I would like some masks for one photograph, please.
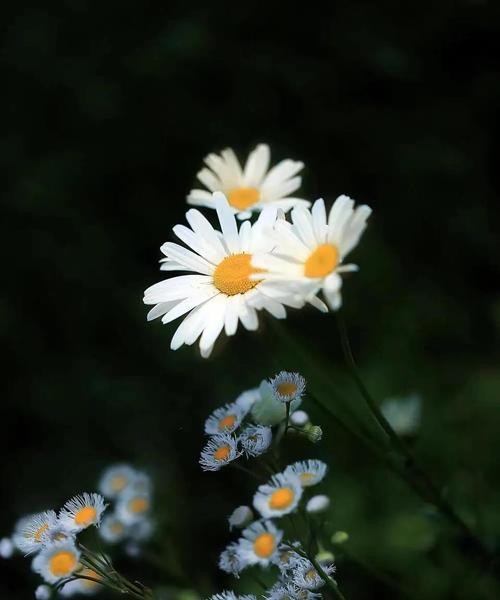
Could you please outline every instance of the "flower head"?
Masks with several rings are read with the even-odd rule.
[[[103,588],[99,582],[102,578],[102,576],[92,569],[88,568],[78,569],[78,575],[82,576],[82,578],[76,579],[65,584],[60,590],[60,595],[64,597],[71,597],[75,595],[93,595]]]
[[[317,590],[325,585],[324,581],[310,561],[306,559],[304,559],[295,565],[293,576],[293,583],[300,588],[311,590]],[[334,564],[332,563],[322,565],[324,572],[328,575],[332,574],[336,571]]]
[[[269,170],[270,158],[270,147],[266,144],[259,144],[250,154],[243,169],[233,150],[229,148],[222,151],[220,155],[210,154],[205,158],[206,166],[197,175],[198,179],[209,191],[201,189],[192,189],[187,198],[189,204],[215,208],[212,192],[221,191],[226,195],[232,211],[237,214],[239,218],[247,218],[255,211],[261,211],[265,207],[271,205],[280,208],[286,212],[292,207],[300,205],[308,207],[311,203],[299,198],[289,196],[301,186],[301,177],[296,175],[304,166],[302,162],[287,159],[282,161]]]
[[[127,534],[127,526],[115,513],[105,515],[99,529],[99,534],[102,538],[102,539],[111,544],[119,542],[125,538]]]
[[[280,473],[273,476],[269,483],[259,486],[253,500],[253,504],[256,510],[265,518],[280,517],[290,513],[297,507],[302,495],[302,487],[299,478],[292,473]]]
[[[296,400],[300,400],[305,391],[306,383],[305,379],[298,373],[294,373],[282,371],[280,373],[270,380],[274,398],[281,402],[288,403]]]
[[[58,525],[58,519],[54,510],[47,510],[24,518],[20,520],[16,527],[13,539],[15,545],[19,550],[27,555],[40,550],[44,547],[47,538],[47,534]]]
[[[235,438],[229,434],[221,434],[211,437],[201,453],[200,460],[200,465],[204,471],[216,471],[236,459],[240,455],[237,450],[237,442]]]
[[[327,511],[330,506],[330,500],[328,496],[321,494],[313,496],[309,499],[306,505],[306,512],[313,514],[316,513],[321,513]]]
[[[244,505],[236,508],[231,514],[228,518],[229,526],[232,531],[233,527],[242,528],[249,524],[254,518],[253,512],[250,507]]]
[[[302,487],[307,487],[315,485],[323,479],[327,471],[327,465],[321,461],[312,459],[305,461],[299,461],[288,466],[286,468],[284,472],[285,475],[296,475],[299,479]]]
[[[0,557],[4,559],[8,559],[12,557],[15,547],[13,541],[9,538],[5,537],[0,540]]]
[[[51,589],[48,585],[42,584],[37,587],[35,591],[35,599],[38,600],[49,600],[51,596]]]
[[[239,436],[239,441],[246,455],[254,457],[261,455],[268,449],[272,441],[272,432],[271,427],[260,425],[248,425]]]
[[[104,499],[100,494],[94,493],[87,493],[85,492],[70,499],[64,506],[59,515],[59,520],[61,524],[71,531],[78,532],[92,525],[97,526],[100,524],[103,512],[105,511],[107,505]]]
[[[32,564],[33,570],[41,575],[47,583],[55,583],[64,578],[73,574],[79,567],[80,552],[72,541],[57,543],[43,548],[35,558]]]
[[[277,529],[271,521],[256,521],[244,530],[238,544],[239,557],[244,566],[257,564],[266,567],[275,560],[278,546],[283,536],[283,532]]]
[[[136,492],[132,490],[128,493],[123,495],[118,501],[116,505],[116,514],[120,521],[127,525],[131,525],[139,522],[149,515],[152,503],[151,495],[146,492]]]
[[[205,423],[205,433],[212,435],[223,433],[232,433],[237,429],[248,411],[235,402],[218,408],[209,416]]]
[[[275,398],[272,386],[268,381],[263,380],[259,387],[259,398],[253,404],[251,410],[252,419],[257,423],[265,425],[276,425],[285,419],[286,415],[286,404]],[[292,413],[300,406],[301,398],[297,398],[292,400],[289,406]]]
[[[137,475],[136,471],[128,465],[124,464],[117,464],[119,465],[114,465],[105,470],[101,478],[99,485],[100,492],[107,498],[114,499],[120,494],[124,492],[131,486]]]
[[[294,208],[291,214],[293,223],[282,220],[277,221],[274,228],[269,230],[269,235],[276,241],[276,247],[273,253],[255,254],[252,259],[252,266],[266,270],[266,283],[261,287],[270,293],[272,287],[276,290],[282,289],[301,288],[304,299],[323,311],[327,311],[327,306],[317,296],[318,292],[322,291],[326,301],[332,310],[337,310],[342,302],[340,289],[342,285],[341,273],[358,270],[356,265],[342,263],[346,256],[358,243],[366,227],[366,222],[371,213],[371,209],[364,205],[354,208],[354,201],[346,196],[339,196],[333,205],[327,218],[323,199],[317,200],[310,211],[303,207]]]

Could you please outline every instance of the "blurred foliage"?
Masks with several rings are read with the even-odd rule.
[[[204,596],[235,584],[216,569],[217,555],[229,539],[225,518],[235,505],[249,501],[254,484],[238,472],[202,473],[197,463],[205,414],[281,368],[302,368],[316,394],[327,391],[332,405],[373,425],[344,369],[334,319],[309,309],[291,314],[283,329],[299,342],[309,359],[306,366],[265,320],[258,334],[243,333],[218,345],[210,361],[202,361],[191,347],[172,354],[168,345],[175,326],[146,323],[141,291],[158,279],[159,244],[171,238],[171,227],[184,218],[186,194],[205,154],[230,144],[243,154],[261,140],[271,144],[275,161],[286,156],[305,161],[304,196],[331,200],[343,192],[374,207],[369,231],[353,257],[362,269],[345,284],[345,317],[365,380],[377,399],[417,392],[423,396],[423,423],[414,448],[464,516],[490,544],[498,544],[500,529],[498,472],[500,300],[497,211],[500,182],[498,167],[500,84],[500,12],[498,3],[482,0],[406,3],[341,0],[319,7],[225,3],[163,3],[67,1],[3,5],[1,162],[4,168],[2,209],[3,289],[0,304],[0,329],[4,346],[2,408],[2,533],[9,533],[15,519],[25,512],[60,504],[76,492],[94,489],[102,467],[122,459],[149,470],[156,482],[159,529],[151,552],[161,565],[178,556],[192,587]],[[331,528],[350,532],[346,555],[339,558],[338,577],[348,598],[405,598],[387,579],[420,598],[499,598],[500,589],[453,545],[456,533],[309,399],[304,406],[326,433],[320,445],[292,444],[290,456],[325,458],[332,468],[325,488],[332,496]],[[0,598],[31,599],[35,583],[25,560],[1,561]],[[123,569],[147,582],[162,578],[156,567],[126,560]],[[336,386],[335,395],[314,377],[314,356],[320,356]]]

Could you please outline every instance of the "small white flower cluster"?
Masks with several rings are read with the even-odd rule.
[[[201,452],[200,463],[204,471],[216,471],[243,455],[247,458],[257,457],[266,452],[272,443],[272,426],[280,424],[286,417],[286,405],[289,405],[290,413],[294,412],[301,403],[306,385],[305,379],[300,374],[283,371],[268,381],[264,379],[258,388],[243,392],[234,402],[218,408],[209,416],[205,423],[205,433],[211,437]]]
[[[344,195],[338,197],[327,215],[323,199],[317,199],[310,210],[310,202],[290,195],[300,187],[301,179],[297,174],[304,166],[300,161],[285,160],[270,169],[270,151],[268,145],[260,144],[250,155],[243,168],[231,149],[224,150],[221,155],[211,154],[204,159],[207,166],[198,173],[198,178],[209,190],[195,189],[187,196],[190,204],[216,209],[220,227],[220,232],[196,209],[191,209],[185,214],[189,226],[175,225],[173,232],[185,246],[168,241],[160,248],[165,256],[162,262],[161,270],[189,273],[175,276],[149,287],[144,294],[144,304],[153,306],[148,315],[148,320],[159,318],[166,324],[184,316],[171,341],[171,349],[176,350],[184,344],[192,345],[199,339],[200,354],[207,358],[223,329],[228,337],[235,335],[239,322],[250,332],[258,328],[258,311],[265,310],[278,319],[286,318],[286,307],[302,308],[307,302],[322,311],[337,310],[341,305],[342,274],[357,271],[358,266],[344,263],[344,259],[357,245],[366,227],[372,209],[364,205],[355,207],[355,201]],[[249,219],[253,213],[260,213],[254,224]],[[291,221],[286,220],[285,213],[291,209]],[[245,221],[239,227],[235,216]],[[323,295],[325,302],[318,297],[320,291]]]
[[[21,518],[16,525],[12,537],[1,540],[2,557],[9,558],[17,550],[26,555],[35,555],[32,564],[32,569],[41,576],[50,585],[40,585],[35,592],[35,597],[40,600],[47,600],[52,594],[52,586],[76,575],[90,577],[89,579],[76,579],[65,584],[58,592],[67,597],[77,593],[91,594],[100,586],[90,579],[100,579],[97,574],[83,567],[80,562],[81,552],[78,546],[77,534],[91,526],[99,527],[107,505],[103,497],[96,493],[85,492],[70,499],[59,512],[48,510]]]
[[[135,556],[140,552],[139,543],[145,541],[152,535],[154,527],[151,519],[152,495],[152,482],[147,474],[126,464],[117,464],[106,469],[101,477],[99,484],[99,490],[107,500],[113,503],[113,511],[107,513],[99,530],[100,537],[108,543],[113,544],[120,542],[126,542],[125,550],[127,554]]]
[[[277,581],[262,597],[266,600],[312,600],[319,597],[318,590],[325,585],[325,581],[298,542],[289,543],[284,541],[284,532],[275,525],[272,519],[280,518],[296,511],[302,498],[307,494],[309,488],[320,482],[326,474],[327,468],[326,464],[318,460],[308,460],[291,464],[282,472],[274,475],[268,483],[259,486],[253,498],[253,506],[261,518],[250,523],[253,518],[253,513],[250,507],[240,506],[229,517],[230,528],[237,527],[243,529],[241,536],[238,540],[229,544],[219,558],[220,570],[238,577],[244,569],[256,565],[266,568],[274,566],[279,570]],[[306,512],[311,503],[317,507],[312,512],[316,512],[319,505],[325,510],[328,506],[323,499],[327,496],[315,496],[307,501]],[[237,597],[233,592],[225,592],[212,596],[210,600],[237,600],[248,596]],[[322,575],[331,576],[335,571],[335,564],[330,560],[325,563],[321,562]]]

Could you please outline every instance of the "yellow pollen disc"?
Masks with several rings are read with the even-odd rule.
[[[218,426],[219,430],[222,430],[226,428],[230,428],[233,427],[236,421],[236,416],[234,415],[228,415],[226,416],[220,420]]]
[[[315,473],[305,472],[299,475],[300,480],[302,485],[305,486],[311,485],[311,481],[315,478]]]
[[[286,397],[290,397],[294,395],[297,391],[297,387],[296,384],[289,382],[282,382],[284,383],[280,383],[277,387],[277,392],[281,395]]]
[[[44,533],[48,530],[49,526],[47,523],[46,523],[41,526],[41,527],[37,529],[33,536],[33,537],[36,542],[40,542],[42,537]]]
[[[254,273],[260,272],[263,270],[252,267],[251,262],[251,255],[243,253],[231,255],[223,259],[217,266],[213,275],[213,283],[220,291],[229,296],[246,293],[251,289],[256,286],[259,281],[250,280],[249,277]]]
[[[269,501],[269,507],[273,509],[280,510],[284,509],[290,506],[294,499],[294,491],[290,488],[283,487],[278,489],[271,494]]]
[[[304,276],[311,278],[319,278],[324,277],[333,271],[338,264],[339,260],[339,253],[337,247],[331,244],[322,244],[315,249],[310,255],[305,262],[304,269]]]
[[[67,551],[61,551],[56,553],[50,558],[49,563],[49,569],[52,574],[57,577],[63,577],[68,575],[72,573],[75,569],[77,565],[77,560],[75,554],[71,552]]]
[[[55,534],[53,538],[56,541],[61,541],[66,539],[67,538],[66,534],[65,534],[61,532]]]
[[[305,574],[305,578],[309,580],[313,580],[315,578],[316,574],[316,570],[312,569],[309,569]]]
[[[130,511],[134,513],[142,513],[148,510],[149,506],[149,501],[145,498],[135,498],[130,500],[128,504]]]
[[[95,508],[90,506],[86,506],[75,513],[74,520],[77,525],[82,526],[88,525],[94,522],[96,518],[97,513]]]
[[[114,522],[110,527],[111,531],[116,534],[120,534],[123,532],[124,528],[123,524],[122,524],[118,522]]]
[[[230,191],[227,197],[230,205],[239,210],[245,210],[257,203],[260,199],[260,194],[259,190],[253,187],[243,187],[239,188],[235,188]]]
[[[214,459],[220,461],[227,459],[230,453],[230,447],[228,446],[223,446],[219,448],[214,452]]]
[[[111,487],[113,491],[118,492],[123,490],[127,484],[127,479],[125,476],[121,475],[116,475],[118,476],[113,477],[111,481]]]
[[[261,558],[267,558],[271,556],[274,550],[275,544],[274,536],[270,533],[265,533],[261,534],[255,539],[254,544],[254,551],[257,556]]]

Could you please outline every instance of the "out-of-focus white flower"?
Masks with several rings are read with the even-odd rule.
[[[131,486],[137,475],[137,473],[131,466],[124,464],[118,464],[112,466],[105,470],[99,483],[99,491],[107,498],[114,499],[120,494],[126,491]]]
[[[204,471],[216,471],[236,459],[240,455],[237,450],[237,442],[235,438],[228,434],[222,434],[211,437],[202,451],[199,462]]]
[[[205,434],[214,435],[224,433],[232,433],[238,428],[248,411],[246,410],[235,402],[218,408],[209,416],[205,423]]]
[[[310,421],[309,416],[305,411],[301,410],[298,410],[291,414],[290,419],[291,424],[297,427],[302,427],[306,425]]]
[[[53,584],[73,574],[79,567],[80,552],[73,542],[60,542],[44,548],[37,555],[33,561],[32,566],[33,570],[41,575],[46,582]]]
[[[151,510],[152,499],[150,494],[146,493],[139,493],[132,491],[120,497],[116,505],[116,516],[126,525],[132,525],[141,521],[148,516]]]
[[[327,465],[322,461],[314,459],[312,459],[305,461],[299,461],[286,467],[284,474],[287,475],[291,474],[296,475],[299,479],[302,487],[309,487],[317,484],[325,477],[327,470]]]
[[[330,500],[328,496],[324,495],[316,495],[309,499],[306,505],[306,512],[311,513],[321,513],[326,511],[330,506]]]
[[[58,523],[58,519],[54,510],[47,510],[21,519],[16,527],[13,539],[15,545],[19,550],[27,555],[40,550],[45,544],[46,536],[48,532],[56,527]]]
[[[299,189],[301,182],[301,177],[296,175],[304,166],[302,162],[287,159],[282,161],[269,170],[270,160],[270,147],[266,144],[259,144],[250,154],[243,169],[233,150],[229,148],[222,151],[220,155],[211,153],[204,160],[206,166],[197,175],[200,182],[210,190],[192,189],[187,198],[188,203],[215,209],[212,192],[221,191],[226,195],[232,211],[237,214],[239,218],[249,218],[254,211],[260,211],[265,207],[271,205],[286,211],[295,206],[302,205],[307,207],[311,204],[307,201],[289,195]]]
[[[12,557],[15,547],[13,542],[11,538],[3,537],[5,538],[0,539],[0,557],[4,559],[8,559]]]
[[[382,413],[396,433],[402,436],[410,436],[416,433],[421,423],[422,403],[421,397],[417,394],[412,394],[406,397],[390,399],[385,400],[381,406]]]
[[[274,228],[269,228],[269,235],[277,242],[273,253],[254,253],[252,260],[253,266],[266,270],[266,280],[263,286],[278,290],[283,288],[288,290],[299,287],[306,301],[323,311],[328,311],[327,305],[316,296],[322,290],[325,299],[332,310],[337,310],[342,304],[341,292],[342,280],[340,274],[359,270],[356,265],[342,264],[344,259],[357,244],[366,227],[366,222],[372,210],[367,206],[354,207],[354,201],[346,196],[339,196],[333,205],[327,218],[324,202],[321,198],[315,202],[311,211],[303,207],[294,208],[291,213],[292,223],[282,220],[277,221]]]
[[[310,561],[303,559],[300,563],[296,564],[293,573],[293,583],[301,588],[309,590],[317,590],[325,585],[324,581]],[[333,574],[336,570],[334,564],[325,564],[321,566],[327,575]]]
[[[231,531],[234,527],[238,528],[242,528],[249,524],[249,523],[253,521],[254,517],[253,513],[250,507],[244,505],[236,508],[231,514],[228,518],[229,525]]]
[[[123,521],[115,514],[109,514],[104,516],[99,531],[99,535],[107,542],[112,544],[119,542],[125,538],[127,533],[127,527]]]
[[[272,385],[267,380],[263,380],[259,387],[259,397],[254,403],[251,409],[251,414],[252,418],[256,423],[273,426],[284,420],[286,416],[286,405],[274,397]],[[290,403],[290,412],[295,411],[301,403],[301,399],[297,398]]]
[[[282,371],[270,380],[274,398],[281,402],[286,403],[301,399],[305,391],[306,383],[305,379],[298,373],[293,373],[285,371]]]
[[[241,393],[235,401],[235,403],[248,413],[252,407],[255,402],[260,399],[260,395],[259,388],[252,388],[254,389],[247,390]]]
[[[42,584],[37,587],[35,591],[35,599],[38,600],[49,600],[51,595],[51,589],[48,585]]]
[[[239,437],[239,441],[246,455],[254,457],[261,455],[268,449],[272,441],[272,432],[271,427],[260,425],[248,425],[242,432]]]
[[[102,589],[102,584],[94,580],[101,580],[102,578],[98,573],[91,569],[87,568],[79,569],[77,574],[90,579],[83,579],[83,578],[74,580],[67,583],[59,590],[59,594],[64,597],[71,597],[77,595],[93,595]]]
[[[302,487],[299,478],[292,473],[280,473],[273,476],[269,483],[259,486],[253,500],[253,504],[256,510],[265,518],[280,517],[294,511],[299,502],[302,495]]]
[[[277,217],[276,209],[271,207],[265,209],[254,224],[247,221],[238,229],[233,213],[222,193],[214,193],[214,200],[222,232],[216,231],[209,222],[199,211],[192,209],[185,215],[192,229],[180,225],[174,226],[174,232],[189,248],[170,242],[165,243],[161,249],[166,256],[161,269],[172,271],[187,271],[195,274],[175,276],[154,285],[144,292],[144,304],[156,306],[148,313],[148,321],[160,317],[164,324],[186,315],[172,338],[171,349],[175,350],[184,344],[191,345],[200,337],[199,345],[201,354],[205,358],[209,356],[216,340],[224,329],[227,336],[235,335],[240,321],[247,330],[253,331],[258,328],[257,311],[264,309],[277,318],[282,319],[286,317],[285,305],[301,308],[304,302],[298,295],[287,290],[271,290],[270,294],[262,294],[261,289],[261,280],[250,277],[260,271],[251,266],[252,255],[270,252],[275,244],[266,231],[273,228]]]
[[[238,550],[241,563],[245,566],[257,564],[266,567],[275,560],[278,547],[283,536],[283,532],[277,529],[271,521],[256,521],[242,532],[242,537],[238,542]]]
[[[104,511],[107,505],[104,499],[100,494],[85,492],[74,497],[67,502],[65,504],[59,515],[59,520],[64,527],[71,531],[78,532],[92,525],[99,526]]]
[[[283,576],[289,575],[290,571],[292,571],[297,561],[302,560],[299,554],[293,550],[287,545],[282,544],[278,548],[278,552],[274,561],[273,561],[278,567]]]

